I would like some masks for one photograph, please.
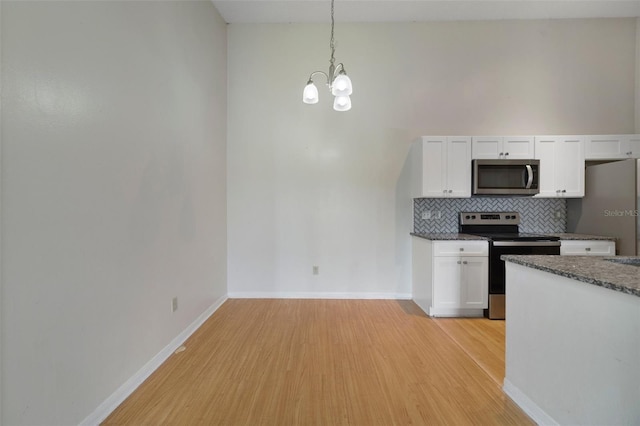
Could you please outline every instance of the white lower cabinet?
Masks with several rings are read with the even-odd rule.
[[[487,308],[486,301],[486,281],[477,278],[488,274],[488,259],[484,257],[434,257],[434,276],[433,302],[434,308],[455,309],[477,308],[482,309]]]
[[[567,256],[615,256],[616,253],[615,248],[615,241],[607,240],[561,240],[560,254]]]
[[[475,240],[471,241],[433,241],[413,236],[413,300],[430,316],[443,316],[457,317],[482,316],[484,311],[488,306],[488,242]]]

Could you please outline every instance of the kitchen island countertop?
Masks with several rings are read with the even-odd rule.
[[[527,412],[537,424],[591,424],[612,425],[637,424],[640,417],[640,370],[638,366],[638,350],[640,341],[640,267],[629,264],[614,264],[607,259],[639,264],[640,257],[504,255],[506,291],[505,374],[502,390]]]
[[[562,276],[582,282],[640,297],[640,266],[635,266],[631,264],[617,263],[621,262],[640,262],[640,258],[621,256],[612,257],[578,256],[536,255],[504,255],[500,258],[506,261]],[[607,259],[614,259],[618,262],[612,262]]]

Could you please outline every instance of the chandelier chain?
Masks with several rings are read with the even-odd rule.
[[[331,54],[330,63],[330,70],[332,74],[333,72],[335,60],[334,54],[335,54],[334,28],[334,0],[331,0],[331,22],[330,45]]]

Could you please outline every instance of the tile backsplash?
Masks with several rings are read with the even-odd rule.
[[[476,198],[424,198],[414,199],[414,232],[421,233],[445,233],[458,232],[459,212],[468,211],[518,211],[521,216],[520,232],[547,233],[557,233],[566,231],[566,199],[545,199],[517,197],[507,198],[474,197]],[[422,219],[423,212],[431,212],[431,219]]]

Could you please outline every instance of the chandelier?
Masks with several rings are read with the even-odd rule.
[[[318,90],[313,81],[314,75],[321,74],[326,78],[326,83],[334,98],[333,108],[337,111],[347,111],[351,109],[351,103],[350,96],[352,92],[352,84],[350,78],[347,76],[344,65],[340,63],[336,65],[334,55],[335,51],[334,32],[334,0],[331,0],[331,23],[330,46],[331,55],[330,60],[329,72],[315,71],[311,73],[303,92],[303,102],[307,104],[315,104],[319,101]]]

